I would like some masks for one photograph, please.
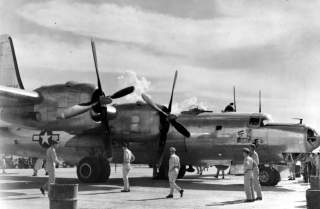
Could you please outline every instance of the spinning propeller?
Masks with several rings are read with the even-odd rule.
[[[170,124],[180,133],[184,136],[186,137],[190,137],[190,132],[180,123],[176,120],[177,116],[173,114],[171,114],[172,107],[172,103],[175,86],[178,74],[178,71],[175,72],[174,80],[172,88],[171,95],[168,107],[163,107],[161,108],[151,100],[151,98],[146,95],[147,94],[142,93],[142,97],[145,102],[151,107],[160,113],[160,120],[161,122],[160,137],[158,149],[157,164],[158,169],[161,166],[164,155],[164,149],[166,145],[167,135],[169,128]]]

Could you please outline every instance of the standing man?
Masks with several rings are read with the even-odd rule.
[[[45,195],[45,191],[49,191],[50,184],[54,184],[55,182],[55,171],[56,163],[61,163],[58,159],[56,153],[56,147],[58,143],[57,141],[52,140],[50,147],[47,149],[46,154],[46,169],[49,175],[48,182],[47,182],[42,186],[40,188],[41,193],[44,195]]]
[[[320,153],[319,151],[316,155],[316,161],[315,159],[316,167],[316,176],[320,176],[320,169],[319,171],[320,167]]]
[[[253,177],[253,171],[254,163],[253,159],[249,156],[250,154],[250,150],[247,148],[243,148],[243,152],[244,162],[243,167],[244,165],[244,188],[246,196],[246,201],[244,202],[252,202],[255,200],[254,196]]]
[[[259,179],[259,166],[258,168],[259,162],[259,157],[256,151],[255,152],[256,147],[255,144],[251,144],[250,147],[251,152],[251,156],[254,162],[253,171],[253,180],[254,190],[256,191],[257,195],[257,196],[256,200],[262,200],[262,194],[261,187]]]
[[[130,188],[128,176],[129,172],[131,168],[131,161],[132,163],[135,159],[135,157],[132,153],[128,148],[126,143],[124,143],[122,147],[123,151],[123,168],[122,166],[123,175],[124,189],[120,191],[123,192],[130,192]]]
[[[292,153],[288,153],[286,159],[289,169],[289,174],[290,174],[288,178],[288,180],[295,180],[295,162],[292,156]]]
[[[36,162],[35,162],[33,170],[34,170],[33,175],[33,176],[37,176],[38,172],[38,170],[40,170],[43,166],[43,159],[39,158],[37,158]]]
[[[169,195],[166,196],[166,198],[173,198],[173,193],[175,188],[180,193],[180,197],[184,196],[183,195],[184,190],[179,187],[175,182],[177,178],[180,168],[180,161],[179,157],[175,154],[176,150],[174,147],[170,147],[169,150],[170,152],[169,167],[168,175],[170,187],[170,191]]]
[[[0,166],[2,170],[2,174],[6,174],[6,170],[5,172],[6,166],[5,155],[3,155],[0,161]]]

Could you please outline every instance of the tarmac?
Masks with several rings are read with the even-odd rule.
[[[225,208],[229,209],[244,208],[248,209],[255,208],[263,209],[268,208],[290,209],[299,208],[306,208],[306,191],[309,187],[308,183],[303,183],[302,178],[299,178],[294,181],[287,181],[288,172],[284,170],[281,174],[282,180],[276,187],[262,187],[263,193],[263,200],[249,203],[244,203],[245,195],[243,191],[243,176],[226,175],[225,179],[217,179],[213,176],[215,173],[215,168],[211,168],[201,176],[194,173],[187,173],[185,177],[177,182],[185,191],[183,198],[176,192],[173,199],[166,199],[165,197],[169,191],[169,185],[167,180],[151,180],[152,169],[147,166],[134,166],[130,173],[130,177],[131,192],[127,193],[121,193],[122,185],[122,170],[121,165],[113,166],[110,178],[106,183],[92,184],[79,183],[76,174],[76,168],[60,168],[56,170],[57,183],[77,183],[79,184],[78,201],[78,209],[137,208],[156,208],[154,209],[189,208],[195,209],[202,208]],[[39,170],[39,177],[32,177],[33,169],[7,169],[7,174],[0,174],[0,209],[42,209],[49,208],[49,201],[48,197],[41,194],[39,188],[47,179],[43,170]]]

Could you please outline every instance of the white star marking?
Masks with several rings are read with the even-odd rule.
[[[47,144],[49,145],[49,141],[48,140],[50,136],[51,138],[51,135],[47,135],[47,132],[45,132],[45,134],[39,137],[43,138],[42,139],[42,144],[46,143]]]

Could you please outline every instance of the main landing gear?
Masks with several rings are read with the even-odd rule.
[[[104,182],[108,180],[110,175],[111,170],[109,161],[108,161],[101,157],[86,157],[81,160],[77,166],[77,174],[78,178],[81,182],[90,183],[95,183]]]
[[[268,167],[263,165],[259,165],[259,176],[260,184],[264,186],[273,186],[277,185],[280,180],[280,174],[276,169],[272,167]]]

